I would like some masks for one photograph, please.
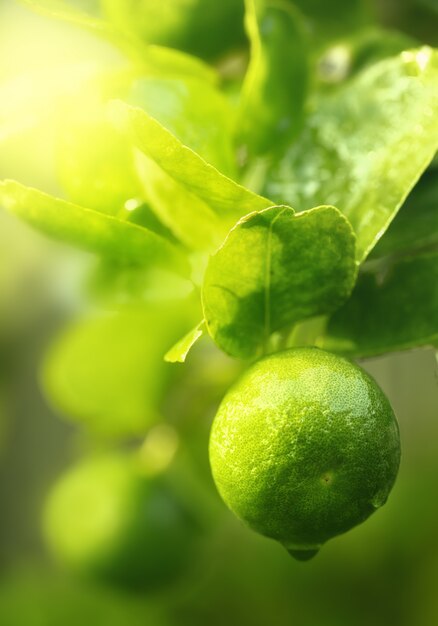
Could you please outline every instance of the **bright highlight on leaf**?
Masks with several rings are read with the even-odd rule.
[[[271,206],[271,202],[240,185],[220,172],[190,148],[183,143],[156,120],[141,109],[118,101],[111,103],[110,116],[116,126],[127,133],[137,148],[143,153],[174,182],[178,184],[186,193],[181,204],[176,206],[177,211],[169,216],[167,225],[171,227],[170,221],[173,220],[173,227],[181,234],[187,232],[187,228],[191,229],[193,237],[209,237],[208,243],[210,248],[221,241],[231,226],[241,217],[249,212]],[[190,206],[193,198],[194,207]],[[164,178],[163,185],[167,182]]]
[[[206,202],[214,212],[221,216],[234,216],[249,209],[260,210],[268,205],[269,201],[246,189],[220,172],[192,150],[185,145],[144,111],[120,102],[113,102],[111,108],[112,118],[115,124],[128,131],[135,145],[152,159],[167,173],[191,192]]]
[[[170,132],[186,146],[190,148],[223,173],[236,173],[232,141],[232,126],[235,113],[233,108],[223,93],[215,86],[206,84],[204,80],[193,78],[136,77],[131,86],[128,98],[129,103],[142,109]],[[212,119],[216,119],[216,125],[211,123]]]
[[[233,109],[220,91],[200,80],[151,78],[134,81],[129,94],[129,102],[140,107],[186,146],[193,150],[209,163],[225,174],[235,174],[232,134]],[[207,249],[216,247],[222,240],[220,221],[203,199],[198,198],[156,164],[155,160],[137,150],[137,168],[143,187],[142,193],[161,221],[187,246],[194,249]],[[216,124],[211,123],[212,118],[216,120]],[[129,133],[123,132],[129,139]]]
[[[335,207],[322,206],[297,214],[289,207],[277,206],[247,215],[231,230],[223,245],[210,260],[205,276],[202,293],[204,312],[208,332],[219,347],[232,356],[251,359],[269,348],[269,341],[273,333],[289,328],[298,321],[335,310],[346,300],[352,290],[356,276],[355,249],[355,238],[349,223]]]

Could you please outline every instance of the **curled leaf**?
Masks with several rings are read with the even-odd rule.
[[[190,331],[173,346],[165,355],[164,360],[171,363],[175,363],[177,362],[184,363],[189,352],[193,346],[204,333],[204,319],[197,326]]]

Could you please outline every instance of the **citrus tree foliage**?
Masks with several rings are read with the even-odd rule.
[[[211,414],[212,407],[200,398],[204,394],[218,400],[234,376],[252,361],[284,349],[315,346],[338,354],[326,362],[344,363],[343,356],[354,359],[438,343],[438,165],[438,51],[403,33],[383,29],[361,1],[187,0],[125,2],[121,0],[22,0],[22,4],[51,20],[63,20],[102,39],[118,52],[114,67],[72,72],[73,85],[61,79],[53,92],[41,93],[27,127],[21,119],[38,77],[22,77],[23,92],[8,83],[0,88],[0,143],[51,121],[57,165],[56,180],[51,188],[36,189],[19,180],[0,180],[0,206],[51,238],[88,253],[86,291],[91,310],[56,337],[42,365],[41,383],[50,402],[64,417],[80,424],[95,437],[123,441],[145,435],[165,418],[184,431],[197,414]],[[214,385],[206,372],[199,382],[190,375],[191,350],[214,362],[220,351],[231,357],[214,375],[220,382]],[[159,448],[147,447],[147,454],[156,454]],[[177,414],[184,405],[185,419]]]

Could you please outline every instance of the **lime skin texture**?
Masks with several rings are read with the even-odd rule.
[[[169,582],[184,571],[191,560],[199,529],[196,521],[175,492],[161,475],[150,477],[142,474],[134,458],[123,454],[107,453],[80,462],[59,479],[48,498],[44,519],[45,535],[54,555],[61,564],[80,576],[131,588],[145,589]]]
[[[250,367],[224,398],[213,423],[210,440],[210,461],[214,480],[225,503],[240,519],[257,532],[281,542],[294,557],[304,561],[311,558],[327,540],[348,530],[367,519],[375,510],[384,504],[395,481],[400,461],[400,445],[398,425],[388,399],[371,376],[350,361],[317,348],[296,348],[265,357]]]

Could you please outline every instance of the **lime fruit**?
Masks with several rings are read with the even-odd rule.
[[[224,501],[235,514],[255,531],[281,542],[294,557],[305,560],[314,556],[324,542],[362,522],[385,502],[396,478],[400,459],[400,447],[398,426],[389,402],[375,381],[362,369],[348,360],[316,348],[296,348],[268,356],[251,366],[223,400],[213,424],[210,441],[210,459],[214,480]]]
[[[185,504],[163,475],[149,476],[143,474],[136,457],[121,454],[109,453],[80,462],[62,476],[49,496],[45,512],[44,523],[48,544],[59,561],[78,574],[97,579],[136,588],[144,588],[167,582],[183,571],[193,555],[198,530],[197,523]]]

